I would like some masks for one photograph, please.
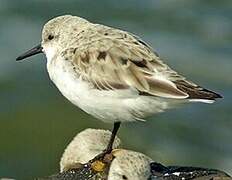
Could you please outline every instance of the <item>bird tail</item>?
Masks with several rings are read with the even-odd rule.
[[[210,90],[206,89],[191,83],[185,81],[181,81],[179,82],[175,82],[177,88],[186,93],[189,95],[188,100],[193,102],[197,102],[212,103],[217,99],[223,97],[219,94]]]

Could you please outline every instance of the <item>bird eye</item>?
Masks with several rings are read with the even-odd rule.
[[[54,39],[54,36],[53,35],[49,35],[48,38],[48,40],[50,40]]]
[[[122,179],[124,180],[128,180],[127,176],[126,175],[122,175]]]

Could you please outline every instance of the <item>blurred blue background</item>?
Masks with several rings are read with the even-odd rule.
[[[40,42],[41,30],[44,23],[55,16],[66,14],[72,14],[84,17],[92,21],[120,28],[134,33],[140,36],[152,46],[169,65],[179,72],[197,83],[222,94],[225,97],[212,105],[195,103],[179,109],[175,109],[155,116],[145,123],[141,122],[122,125],[118,136],[123,140],[124,147],[143,152],[151,157],[156,161],[169,165],[199,166],[220,169],[232,174],[232,77],[232,0],[196,0],[192,1],[180,0],[148,0],[144,1],[126,0],[103,0],[99,1],[83,0],[22,0],[18,1],[8,0],[0,0],[0,20],[1,24],[0,33],[0,100],[0,177],[11,177],[19,179],[30,179],[34,177],[42,177],[59,171],[59,160],[65,147],[77,133],[89,127],[110,129],[111,126],[93,118],[80,110],[67,101],[58,91],[49,79],[45,65],[45,58],[42,54],[32,58],[28,61],[15,62],[15,57]]]

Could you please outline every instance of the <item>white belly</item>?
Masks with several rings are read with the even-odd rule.
[[[63,60],[60,60],[55,63],[47,64],[49,75],[51,79],[64,96],[75,105],[81,108],[81,109],[97,118],[107,122],[126,121],[130,121],[142,119],[148,115],[160,112],[168,108],[169,103],[159,98],[155,98],[144,96],[139,96],[137,90],[127,89],[129,90],[104,91],[91,88],[90,84],[78,77],[74,71],[72,67],[68,62]]]

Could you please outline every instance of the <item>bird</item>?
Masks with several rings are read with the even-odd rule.
[[[114,158],[109,169],[108,180],[147,180],[152,179],[151,167],[151,163],[154,161],[151,158],[139,152],[128,150],[123,149],[119,149],[114,151],[113,150],[113,154]]]
[[[139,152],[137,152],[120,148],[120,138],[116,137],[113,148],[114,149],[111,153],[112,158],[111,158],[102,166],[100,161],[93,162],[91,166],[87,166],[95,169],[98,173],[96,179],[106,179],[104,178],[106,175],[108,180],[121,180],[125,179],[130,180],[141,180],[148,179],[151,175],[151,164],[153,161],[151,158]],[[65,173],[72,169],[84,168],[79,164],[85,164],[87,163],[104,150],[110,138],[111,133],[108,131],[100,129],[92,129],[88,128],[77,134],[73,139],[68,145],[65,150],[61,158],[60,163],[60,173]],[[96,146],[96,141],[98,143]]]
[[[46,55],[47,62],[46,64],[49,76],[60,91],[69,101],[92,116],[105,122],[114,124],[110,140],[102,155],[110,152],[116,135],[122,122],[144,121],[148,117],[175,107],[181,104],[192,102],[212,103],[218,98],[222,97],[220,94],[204,88],[187,79],[169,67],[152,47],[138,36],[132,33],[122,30],[104,25],[91,22],[84,18],[71,15],[62,15],[49,20],[44,26],[42,32],[42,40],[40,44],[26,52],[16,58],[17,61],[22,60],[36,54],[43,53]]]
[[[41,180],[75,180],[85,179],[92,180],[155,180],[155,179],[159,180],[163,179],[167,180],[198,179],[226,179],[231,180],[231,177],[226,173],[219,170],[206,168],[186,166],[166,166],[158,162],[156,162],[148,156],[142,153],[123,148],[121,141],[116,135],[112,152],[108,154],[107,161],[96,160],[90,164],[89,162],[94,157],[101,153],[107,145],[111,135],[111,131],[100,129],[94,129],[88,128],[78,133],[67,146],[64,151],[60,160],[60,172],[47,177],[39,178],[35,178]]]
[[[86,129],[78,133],[68,145],[65,149],[60,161],[60,172],[63,172],[67,170],[71,167],[75,167],[75,165],[79,163],[83,164],[87,163],[103,151],[107,145],[110,139],[111,133],[111,132],[107,130],[86,128],[88,129]],[[120,139],[116,136],[115,141],[114,139],[113,149],[119,149],[121,145],[121,143]],[[95,143],[98,142],[97,144]]]

